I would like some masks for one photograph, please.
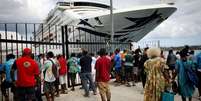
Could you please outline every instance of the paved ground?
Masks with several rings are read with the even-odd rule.
[[[111,101],[143,101],[143,92],[142,94],[143,90],[141,84],[141,83],[136,84],[136,86],[128,87],[127,87],[124,85],[119,86],[115,86],[114,83],[111,82],[110,85],[112,96],[112,97]],[[61,94],[59,98],[58,96],[55,101],[101,101],[99,94],[95,95],[93,95],[92,91],[90,97],[87,98],[83,96],[84,92],[83,90],[79,89],[79,85],[74,92],[70,91],[69,90],[68,94]],[[181,101],[181,100],[180,96],[176,95],[175,97],[175,101]],[[194,97],[193,101],[199,101]],[[0,101],[2,101],[1,99],[2,97],[0,93],[0,95]],[[44,95],[43,97],[44,101],[46,101]],[[197,96],[197,92],[196,90],[195,96]]]
[[[116,86],[112,83],[110,84],[111,89],[112,97],[111,101],[143,101],[143,92],[142,94],[143,90],[141,84],[142,83],[138,83],[136,86],[128,87],[124,86],[126,85]],[[69,92],[68,94],[62,95],[58,98],[56,98],[56,101],[101,101],[100,96],[98,95],[93,95],[92,91],[91,94],[92,95],[88,98],[83,97],[84,91],[79,89],[79,86],[74,92],[70,91]],[[181,101],[181,100],[180,96],[176,95],[175,97],[175,101]],[[198,100],[194,98],[193,101],[198,101]],[[195,96],[197,96],[196,93]]]

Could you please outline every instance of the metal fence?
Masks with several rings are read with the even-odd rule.
[[[45,54],[48,50],[55,49],[61,49],[62,43],[57,40],[58,39],[52,41],[50,37],[51,35],[51,33],[50,28],[48,34],[43,31],[44,28],[42,27],[42,31],[40,33],[39,26],[43,26],[45,25],[44,24],[38,23],[4,23],[6,24],[0,23],[0,60],[1,64],[4,60],[5,62],[5,57],[6,55],[11,53],[17,56],[18,57],[22,55],[22,52],[23,48],[27,47],[31,48],[34,54],[37,55],[41,53]],[[53,26],[56,27],[56,28],[54,33],[56,37],[62,33],[56,33],[56,29],[58,29],[59,28],[55,25]],[[48,36],[49,38],[49,40],[43,40],[46,38],[43,36]],[[45,27],[49,27],[47,26],[45,26]],[[39,36],[40,35],[42,36]]]
[[[105,48],[109,51],[111,52],[111,47],[123,49],[128,48],[126,49],[131,49],[131,44],[129,43],[116,42],[110,43],[107,37],[102,35],[98,35],[93,33],[89,33],[80,29],[75,26],[67,25],[63,26],[47,24],[39,23],[0,23],[0,64],[1,64],[5,61],[6,55],[11,53],[15,55],[16,55],[17,58],[21,56],[23,48],[27,47],[31,48],[34,55],[44,54],[48,52],[49,51],[53,51],[55,55],[62,54],[68,58],[71,53],[80,53],[82,49],[87,49],[89,53],[94,53],[96,54],[100,48]],[[77,84],[80,84],[80,81],[77,77]],[[68,79],[68,85],[71,86],[71,84]]]
[[[115,42],[109,42],[108,37],[100,35],[97,35],[92,33],[88,33],[74,26],[67,25],[63,26],[62,27],[62,33],[64,33],[64,38],[65,36],[64,42],[66,46],[65,49],[67,54],[66,55],[68,58],[70,53],[77,53],[81,52],[82,49],[84,49],[88,50],[89,53],[93,53],[96,54],[100,49],[101,48],[107,48],[105,49],[109,52],[113,52],[115,50],[111,50],[111,47],[116,48],[120,48],[121,50],[126,49],[131,49],[131,43]],[[67,41],[65,40],[68,39]]]

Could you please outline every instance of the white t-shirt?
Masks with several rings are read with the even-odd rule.
[[[44,76],[44,80],[48,82],[53,82],[57,79],[54,77],[54,75],[52,71],[52,65],[53,65],[51,61],[50,60],[46,60],[44,63],[44,66],[43,71],[47,70],[46,71]],[[54,62],[55,64],[55,60],[53,58],[49,58]]]
[[[92,69],[92,74],[95,74],[96,72],[95,68],[96,58],[94,57],[92,57],[92,61],[91,65]]]

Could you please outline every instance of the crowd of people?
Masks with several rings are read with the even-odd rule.
[[[201,92],[200,93],[201,89],[200,90],[201,82],[200,70],[201,64],[201,53],[197,55],[194,55],[194,51],[190,50],[189,46],[184,46],[186,47],[181,50],[175,53],[178,53],[176,54],[173,53],[173,50],[169,50],[169,53],[166,60],[162,54],[159,48],[151,48],[147,51],[147,55],[149,59],[144,63],[144,68],[146,75],[146,81],[144,89],[144,101],[169,101],[169,100],[173,101],[174,99],[174,95],[178,93],[181,97],[181,101],[187,101],[187,97],[189,101],[192,101],[192,97],[196,88],[198,88],[199,92],[199,98],[200,100]],[[169,98],[172,97],[171,99]]]
[[[110,79],[114,77],[116,86],[122,85],[126,85],[128,87],[136,86],[136,82],[141,82],[144,89],[144,101],[162,101],[164,92],[170,92],[175,94],[177,93],[181,95],[182,101],[186,101],[186,97],[191,101],[194,91],[197,86],[200,95],[201,93],[201,53],[196,56],[194,55],[194,51],[187,46],[181,50],[174,54],[173,50],[169,50],[167,58],[164,56],[162,51],[158,48],[145,48],[142,52],[141,49],[137,49],[134,51],[128,50],[124,50],[121,54],[120,49],[116,49],[114,53],[108,54],[104,48],[102,48],[98,51],[96,56],[92,53],[88,53],[88,51],[83,49],[82,52],[77,54],[73,53],[66,60],[66,57],[62,55],[55,56],[53,52],[47,52],[47,54],[41,54],[37,56],[33,56],[31,49],[25,48],[21,57],[15,59],[15,55],[9,53],[6,57],[6,61],[3,65],[3,68],[1,72],[2,81],[1,86],[1,90],[4,97],[6,101],[10,101],[9,100],[8,90],[10,87],[13,94],[13,99],[17,101],[42,101],[42,96],[43,92],[48,101],[54,101],[55,97],[59,97],[61,93],[62,94],[68,94],[67,80],[70,80],[71,87],[71,91],[75,91],[76,80],[77,74],[80,77],[82,86],[81,87],[84,91],[84,97],[90,97],[90,91],[92,91],[93,95],[97,95],[98,90],[102,100],[103,101],[111,101],[111,94],[109,84]]]
[[[94,95],[98,94],[97,93],[97,88],[99,88],[99,92],[103,101],[110,101],[110,97],[111,95],[109,90],[109,86],[107,83],[110,79],[110,72],[111,62],[109,58],[105,58],[106,56],[106,49],[100,49],[99,54],[99,59],[95,58],[93,53],[89,54],[87,50],[83,50],[83,52],[78,54],[72,53],[70,57],[67,60],[64,56],[60,55],[55,56],[53,52],[47,52],[47,54],[41,54],[37,56],[33,56],[31,49],[25,48],[23,52],[22,56],[16,59],[14,54],[8,54],[6,57],[6,62],[3,64],[1,72],[2,83],[1,84],[1,91],[6,101],[9,101],[9,91],[10,87],[13,94],[13,100],[18,101],[42,101],[42,94],[46,95],[45,96],[47,101],[54,101],[55,97],[59,97],[61,93],[62,94],[68,94],[67,80],[69,79],[71,84],[71,90],[75,92],[76,78],[77,74],[79,74],[81,81],[82,87],[84,90],[84,96],[89,98],[90,94],[90,90],[92,90]]]

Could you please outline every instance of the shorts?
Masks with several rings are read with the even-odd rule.
[[[59,78],[60,84],[62,85],[67,83],[67,76],[65,75],[60,75]]]
[[[100,95],[105,95],[106,93],[107,98],[110,98],[111,96],[111,94],[108,82],[98,82],[97,84],[99,91]]]
[[[115,68],[115,72],[117,73],[121,72],[121,68]]]
[[[126,73],[131,73],[131,75],[133,71],[133,67],[125,67],[125,73],[128,74]]]
[[[121,75],[121,68],[115,68],[115,74],[117,75]]]
[[[133,73],[134,75],[138,75],[138,67],[133,67]]]
[[[16,95],[18,99],[17,101],[28,101],[32,100],[32,101],[36,99],[35,92],[35,87],[17,87],[16,90]]]
[[[55,87],[54,82],[49,82],[45,81],[43,87],[43,89],[44,93],[48,93],[53,92],[55,91]]]
[[[4,81],[3,83],[2,81],[1,88],[3,95],[7,95],[6,92],[6,90],[12,87],[14,85],[10,82]]]
[[[57,79],[54,81],[54,85],[56,86],[61,84],[60,83],[59,78],[55,78]]]

